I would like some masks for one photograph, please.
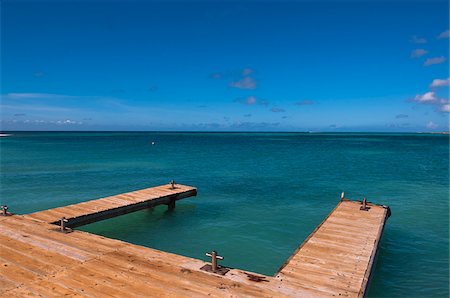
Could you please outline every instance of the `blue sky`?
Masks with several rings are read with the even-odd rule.
[[[287,2],[225,1],[194,2],[118,1],[37,1],[3,0],[1,4],[1,130],[186,130],[241,131],[440,131],[449,129],[449,9],[447,1],[291,1]]]

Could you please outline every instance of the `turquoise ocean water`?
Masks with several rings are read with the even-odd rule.
[[[26,213],[167,183],[173,178],[180,183],[198,187],[199,196],[179,201],[174,212],[166,212],[166,208],[161,206],[152,211],[145,210],[83,227],[83,230],[170,252],[205,260],[204,252],[215,249],[225,257],[225,265],[269,275],[273,274],[298,246],[338,203],[341,191],[345,191],[347,198],[356,199],[367,197],[368,201],[389,205],[393,213],[386,226],[369,295],[388,297],[449,297],[449,137],[444,135],[418,134],[314,134],[288,133],[140,133],[20,132],[0,139],[1,175],[0,201],[16,213]]]

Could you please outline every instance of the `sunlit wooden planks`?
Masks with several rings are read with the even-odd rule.
[[[287,297],[285,289],[279,291],[280,282],[272,278],[260,284],[249,280],[247,274],[254,274],[232,269],[225,277],[199,270],[206,263],[202,261],[159,251],[79,231],[68,233],[59,232],[53,225],[32,220],[22,216],[12,216],[0,222],[0,236],[2,240],[0,248],[0,296],[10,297],[41,296],[49,297],[76,296],[151,297],[213,297],[236,296],[261,297]]]
[[[327,296],[361,297],[365,294],[384,225],[388,215],[388,211],[386,207],[368,204],[368,211],[360,210],[361,202],[343,200],[338,205],[322,223],[308,238],[282,267],[275,277],[287,283],[321,291]]]
[[[73,226],[84,224],[83,218],[93,216],[90,222],[138,210],[132,206],[148,208],[160,204],[168,204],[172,201],[197,194],[196,189],[179,185],[174,189],[169,185],[147,189],[34,213],[30,215],[0,217],[0,296],[11,297],[65,297],[125,297],[324,297],[329,296],[362,297],[366,292],[378,245],[389,212],[385,207],[369,204],[369,211],[361,211],[361,202],[342,201],[303,243],[274,277],[265,276],[232,268],[224,277],[200,270],[205,262],[79,231],[64,233],[51,223],[63,216],[75,221]]]
[[[72,227],[76,227],[101,220],[152,207],[163,204],[168,204],[177,200],[196,195],[197,191],[196,188],[183,185],[175,185],[175,188],[170,185],[164,185],[145,189],[89,201],[57,208],[50,209],[25,215],[32,219],[42,221],[48,223],[56,223],[64,216],[68,221],[67,226]]]

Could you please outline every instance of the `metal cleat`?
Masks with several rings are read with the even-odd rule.
[[[230,269],[223,267],[217,264],[217,260],[221,260],[225,259],[223,257],[218,255],[217,251],[213,251],[210,253],[206,253],[206,256],[211,257],[211,265],[207,264],[200,268],[200,269],[205,271],[214,273],[222,275],[225,275]]]

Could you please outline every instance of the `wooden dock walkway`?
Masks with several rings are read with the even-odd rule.
[[[84,203],[37,212],[29,215],[0,216],[0,296],[5,297],[205,297],[325,297],[333,296],[362,297],[366,292],[378,245],[389,212],[385,207],[368,204],[368,211],[360,210],[361,203],[345,200],[341,202],[286,262],[275,276],[267,276],[232,268],[224,276],[201,270],[206,263],[199,260],[160,251],[76,230],[69,233],[61,233],[53,223],[64,215],[76,226],[92,220],[98,220],[141,209],[140,205],[128,210],[125,203],[105,198]],[[158,187],[108,198],[131,199],[130,204],[146,204],[151,207],[160,204],[170,205],[171,201],[196,194],[195,188],[179,185],[173,191],[169,185]],[[79,219],[89,215],[89,220]]]
[[[174,185],[168,184],[117,195],[66,206],[37,212],[25,216],[37,220],[49,223],[59,223],[60,219],[64,217],[67,221],[67,227],[73,228],[136,211],[151,208],[163,204],[169,205],[173,208],[176,201],[187,197],[196,196],[197,192],[196,188],[182,185]]]
[[[330,214],[314,231],[285,263],[276,275],[277,278],[291,284],[316,289],[326,295],[338,294],[345,297],[363,297],[367,289],[377,251],[378,245],[384,228],[385,222],[390,215],[390,210],[386,207],[368,204],[366,210],[361,210],[361,202],[344,200],[340,202]]]

